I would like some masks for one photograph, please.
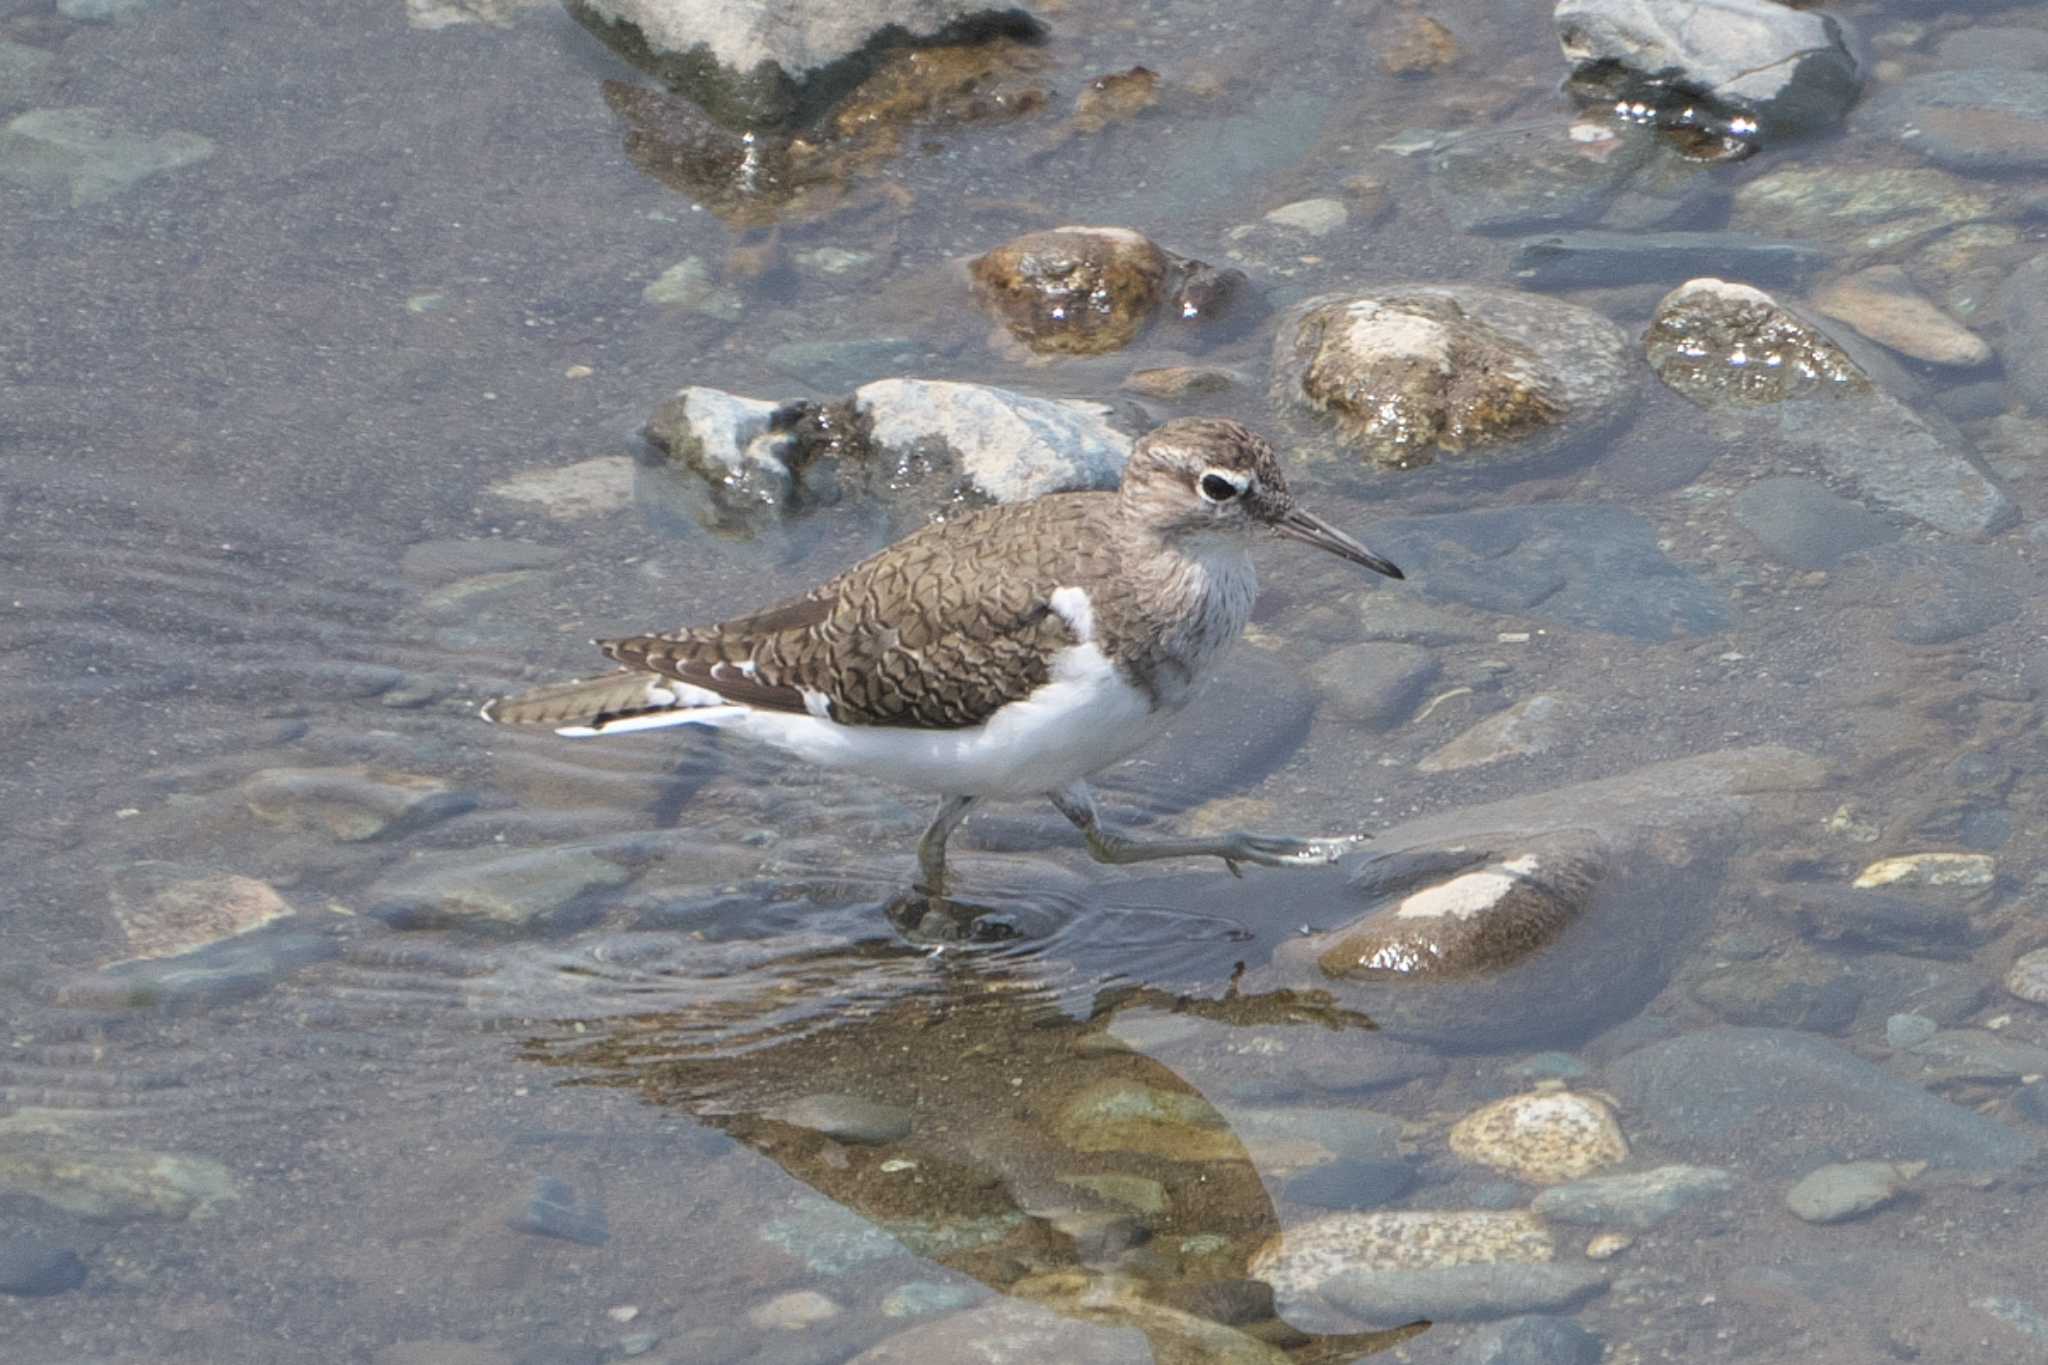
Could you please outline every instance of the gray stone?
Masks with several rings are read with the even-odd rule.
[[[627,59],[700,103],[713,117],[737,127],[792,125],[814,117],[854,84],[886,48],[907,43],[966,39],[991,32],[1033,37],[1043,29],[1020,11],[977,0],[702,0],[568,0],[571,13]]]
[[[796,1126],[812,1130],[841,1142],[875,1146],[908,1138],[912,1130],[911,1114],[902,1107],[850,1094],[831,1093],[806,1096],[765,1112],[765,1116]]]
[[[1780,234],[1793,239],[1822,242],[1850,255],[1890,250],[1945,229],[1998,216],[2002,197],[1995,188],[1930,167],[1851,167],[1831,162],[1821,166],[1783,165],[1740,186],[1735,193],[1730,226],[1750,232]]]
[[[862,386],[853,396],[856,407],[870,425],[869,440],[886,452],[951,453],[966,484],[981,495],[999,502],[1023,501],[1050,492],[1116,488],[1133,441],[1109,422],[1110,406],[1081,400],[1037,398],[989,386],[946,381],[891,379]]]
[[[1682,1212],[1723,1203],[1736,1187],[1735,1176],[1725,1169],[1679,1164],[1628,1174],[1593,1177],[1554,1186],[1539,1192],[1531,1206],[1535,1213],[1555,1221],[1584,1225],[1621,1227],[1639,1231],[1651,1229]]]
[[[265,769],[246,779],[239,794],[251,813],[264,822],[287,829],[317,831],[344,842],[359,842],[414,831],[473,809],[478,802],[474,794],[450,790],[447,783],[430,776],[353,765],[334,768]]]
[[[1820,1163],[1864,1158],[1923,1159],[1966,1171],[2006,1171],[2033,1157],[2038,1146],[2029,1136],[1897,1079],[1842,1048],[1806,1032],[1717,1027],[1651,1045],[1616,1060],[1605,1076],[1648,1134],[1655,1132],[1666,1149],[1763,1177],[1793,1177]]]
[[[524,1207],[505,1221],[512,1230],[595,1247],[605,1245],[609,1239],[608,1217],[601,1201],[594,1196],[582,1196],[568,1183],[555,1177],[544,1176],[537,1178],[534,1191]]]
[[[213,141],[194,133],[175,131],[147,137],[118,127],[105,110],[87,107],[30,110],[0,126],[0,177],[41,192],[66,194],[74,207],[103,201],[150,177],[206,160],[216,150]]]
[[[77,1131],[18,1116],[0,1128],[0,1190],[20,1192],[81,1217],[116,1222],[149,1218],[169,1221],[207,1217],[241,1196],[229,1170],[216,1161],[174,1153],[108,1145]]]
[[[1784,750],[1750,750],[1661,764],[1627,775],[1420,820],[1382,832],[1371,855],[1360,860],[1352,884],[1361,906],[1348,923],[1278,944],[1271,964],[1248,975],[1246,989],[1305,988],[1327,991],[1339,1004],[1366,1012],[1386,1035],[1464,1051],[1574,1042],[1630,1016],[1657,992],[1697,931],[1721,855],[1747,807],[1742,792],[1818,781],[1812,761]],[[1362,941],[1386,937],[1385,922],[1409,902],[1429,907],[1470,905],[1466,891],[1501,891],[1489,904],[1509,912],[1471,940],[1472,949],[1452,964],[1433,950],[1368,966]],[[1332,919],[1327,891],[1292,892],[1277,882],[1269,892],[1276,921]],[[1428,928],[1429,917],[1409,914],[1407,923]]]
[[[402,874],[371,889],[372,913],[402,927],[431,927],[464,923],[494,923],[507,928],[526,926],[561,913],[592,892],[620,887],[632,879],[632,870],[588,847],[565,846],[531,850],[506,850],[431,856],[408,865]]]
[[[2035,414],[2048,415],[2048,252],[2040,253],[2013,270],[1999,291],[1998,300],[2007,331],[2000,351],[2008,373],[2008,394]]]
[[[1881,509],[1903,513],[1953,535],[1989,535],[2014,523],[2019,513],[2009,497],[1970,460],[1947,422],[1881,388],[1827,331],[1752,286],[1696,277],[1661,300],[1646,338],[1645,350],[1658,377],[1693,402],[1740,423],[1747,443],[1813,460]]]
[[[1903,643],[1926,646],[1945,644],[1975,636],[2018,617],[2022,603],[2021,589],[2013,584],[2012,564],[1973,545],[1897,545],[1877,547],[1860,553],[1851,563],[1872,574],[1897,604],[1891,635]]]
[[[1280,1191],[1285,1199],[1326,1209],[1361,1210],[1385,1206],[1404,1196],[1415,1184],[1415,1172],[1407,1163],[1396,1160],[1366,1160],[1348,1159],[1316,1166],[1288,1180]]]
[[[1865,994],[1867,1018],[1875,1019],[1908,1012],[1932,1019],[1940,1026],[1949,1027],[1966,1021],[1981,1008],[1990,988],[1984,977],[1967,963],[1930,960],[1924,956],[1901,956],[1864,950],[1847,956],[1846,962]]]
[[[1629,202],[1635,226],[1650,227],[1684,212],[1698,194],[1699,176],[1692,177],[1693,193],[1664,188],[1655,177],[1668,153],[1649,130],[1619,127],[1596,130],[1616,145],[1604,147],[1605,155],[1592,155],[1581,135],[1590,125],[1566,125],[1553,120],[1526,126],[1479,130],[1447,138],[1427,155],[1431,195],[1458,228],[1478,234],[1513,234],[1553,228],[1589,226],[1605,221],[1625,188],[1638,187]]]
[[[1893,140],[1938,164],[1963,171],[2048,169],[2048,85],[2034,72],[2003,67],[1930,71],[1881,86],[1860,107],[1854,121],[1859,132]]]
[[[1368,533],[1376,548],[1404,567],[1423,594],[1487,611],[1522,616],[1648,640],[1712,634],[1726,627],[1729,613],[1721,594],[1665,557],[1655,527],[1625,508],[1602,504],[1548,504],[1385,520],[1373,524]]]
[[[1754,0],[1558,0],[1553,19],[1565,57],[1582,70],[1619,67],[1641,80],[1674,86],[1707,99],[1724,112],[1754,117],[1766,138],[1813,131],[1833,125],[1857,98],[1863,76],[1841,23],[1830,15]]]
[[[1706,273],[1774,283],[1796,283],[1827,264],[1828,253],[1810,243],[1722,231],[1625,232],[1587,229],[1549,234],[1524,240],[1510,269],[1515,279],[1535,289],[1599,287],[1672,280]]]
[[[1572,1308],[1606,1289],[1607,1271],[1585,1263],[1502,1263],[1428,1269],[1353,1271],[1333,1276],[1322,1285],[1322,1295],[1339,1309],[1372,1328],[1392,1328],[1416,1321],[1475,1321]]]
[[[175,956],[122,962],[64,982],[59,994],[66,1003],[87,1007],[160,1010],[171,1013],[193,1012],[262,995],[298,969],[335,958],[341,950],[332,938],[284,922],[249,934],[200,947]]]
[[[1812,942],[1944,957],[1962,957],[1988,937],[1992,926],[1974,919],[1968,906],[1876,890],[1817,884],[1787,886],[1776,891],[1767,902]]]
[[[1815,480],[1795,477],[1775,477],[1761,480],[1742,490],[1731,506],[1737,523],[1757,538],[1772,559],[1802,569],[1828,568],[1853,551],[1898,538],[1896,530],[1856,504],[1836,496]]]
[[[1897,1049],[1909,1049],[1932,1038],[1940,1027],[1933,1019],[1915,1013],[1894,1013],[1887,1018],[1885,1026],[1885,1037],[1887,1045]]]
[[[1358,1093],[1442,1074],[1445,1062],[1430,1049],[1377,1036],[1327,1030],[1319,1027],[1242,1026],[1142,1010],[1120,1011],[1110,1024],[1110,1033],[1126,1046],[1155,1059],[1218,1102],[1301,1101],[1306,1095]]]
[[[667,268],[641,291],[643,300],[654,305],[728,321],[737,320],[745,313],[745,301],[737,292],[713,281],[709,268],[701,257],[693,255]]]
[[[1943,1030],[1914,1045],[1899,1060],[1909,1070],[1918,1067],[1918,1080],[1933,1086],[1967,1083],[2011,1084],[2048,1076],[2048,1048],[1978,1029]]]
[[[1561,697],[1541,692],[1481,720],[1418,761],[1416,770],[1426,773],[1447,772],[1488,765],[1513,758],[1552,752],[1566,739],[1566,722],[1575,708]]]
[[[1859,1161],[1822,1166],[1801,1178],[1785,1193],[1786,1204],[1796,1216],[1810,1223],[1836,1223],[1870,1212],[1891,1202],[1927,1164],[1923,1162]]]
[[[1803,953],[1775,955],[1761,962],[1740,963],[1702,978],[1692,988],[1693,999],[1713,1010],[1725,1022],[1738,1025],[1793,1028],[1826,1033],[1845,1032],[1856,1019],[1863,991],[1850,973],[1837,962]]]
[[[1571,1320],[1531,1314],[1484,1327],[1467,1338],[1452,1360],[1452,1365],[1598,1365],[1606,1349],[1602,1340]]]
[[[73,1249],[50,1244],[28,1234],[0,1235],[0,1293],[28,1297],[41,1297],[62,1293],[78,1287],[86,1279],[86,1266]]]
[[[1279,320],[1272,349],[1274,402],[1325,419],[1336,445],[1360,452],[1378,465],[1403,469],[1443,462],[1468,463],[1491,470],[1586,441],[1629,415],[1638,384],[1625,332],[1596,312],[1522,292],[1478,287],[1413,284],[1358,294],[1324,294],[1299,303]]]
[[[1441,669],[1433,652],[1417,646],[1382,642],[1366,642],[1338,649],[1320,659],[1308,670],[1330,711],[1368,730],[1383,731],[1405,722]]]

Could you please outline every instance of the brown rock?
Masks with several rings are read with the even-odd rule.
[[[1021,341],[1036,351],[1057,354],[1101,354],[1125,347],[1149,323],[1167,291],[1171,260],[1159,247],[1137,232],[1119,228],[1066,227],[1021,236],[972,261],[969,268],[978,299]]]
[[[1917,290],[1903,269],[1892,264],[1863,270],[1826,286],[1813,298],[1814,307],[1824,315],[1849,324],[1865,336],[1907,356],[1934,364],[1967,367],[1982,364],[1991,358],[1990,345],[1951,318]]]

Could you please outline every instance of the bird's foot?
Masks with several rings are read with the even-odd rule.
[[[1369,840],[1370,836],[1363,834],[1321,837],[1303,837],[1238,833],[1222,837],[1216,852],[1234,876],[1243,876],[1239,863],[1273,867],[1325,866],[1334,863]]]
[[[885,911],[892,925],[907,942],[941,948],[950,946],[988,944],[1006,941],[1020,936],[1018,928],[994,908],[962,902],[917,887],[891,900]]]

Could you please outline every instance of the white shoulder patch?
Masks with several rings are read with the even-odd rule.
[[[807,712],[815,718],[831,720],[831,700],[825,693],[805,688],[802,694]]]
[[[1049,606],[1068,626],[1075,636],[1078,643],[1086,644],[1093,640],[1095,632],[1091,602],[1085,590],[1075,586],[1057,588],[1049,597]]]

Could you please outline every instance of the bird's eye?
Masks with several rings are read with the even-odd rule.
[[[1199,491],[1206,500],[1217,503],[1226,502],[1235,497],[1242,491],[1240,486],[1220,474],[1210,473],[1202,477],[1199,484]]]

